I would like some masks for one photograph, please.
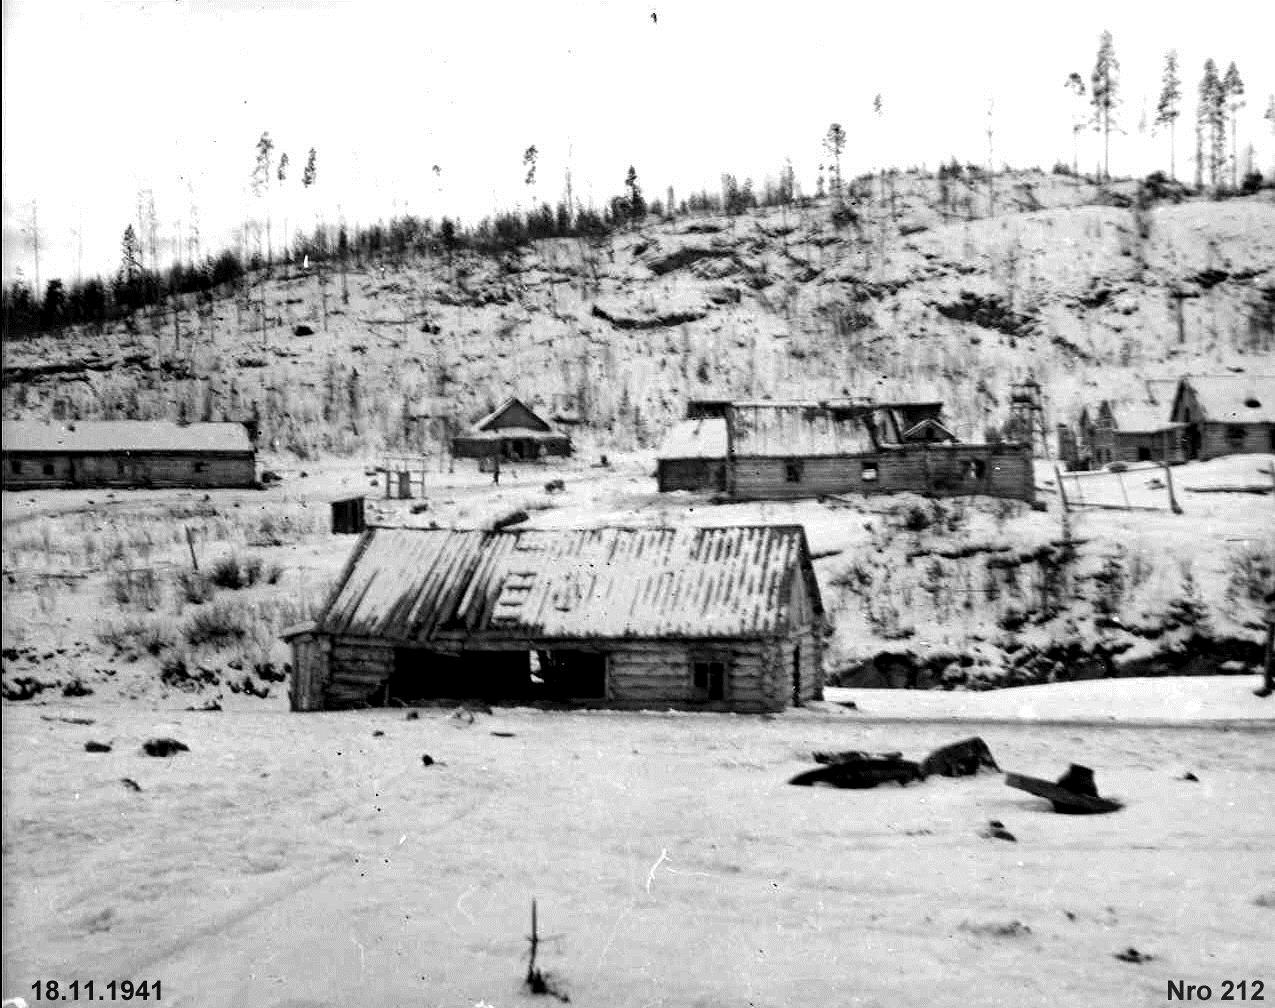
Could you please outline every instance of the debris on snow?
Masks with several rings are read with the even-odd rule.
[[[183,751],[189,751],[189,746],[175,739],[169,738],[154,738],[146,741],[142,747],[145,754],[154,757],[168,757]]]

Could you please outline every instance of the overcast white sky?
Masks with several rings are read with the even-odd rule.
[[[648,198],[716,186],[723,171],[760,181],[791,158],[802,186],[811,191],[827,125],[839,120],[849,132],[846,174],[885,165],[935,164],[948,157],[986,162],[989,99],[993,101],[996,161],[1021,166],[1070,161],[1075,101],[1062,84],[1073,69],[1088,79],[1101,30],[1112,30],[1121,67],[1124,136],[1112,138],[1112,172],[1143,172],[1167,165],[1168,137],[1138,133],[1140,117],[1153,118],[1164,51],[1177,47],[1183,65],[1183,116],[1178,129],[1178,174],[1189,176],[1196,88],[1204,58],[1237,63],[1248,89],[1239,127],[1241,148],[1252,141],[1265,171],[1275,162],[1275,140],[1262,114],[1275,87],[1275,3],[1094,2],[1031,4],[985,0],[858,3],[798,0],[767,4],[649,0],[471,0],[450,3],[373,0],[3,0],[4,278],[34,273],[29,237],[20,234],[37,200],[42,241],[40,279],[115,269],[122,228],[136,217],[137,192],[151,188],[167,241],[196,205],[205,249],[223,244],[254,204],[247,194],[256,139],[264,129],[291,158],[293,173],[273,205],[275,234],[323,215],[365,221],[404,211],[473,219],[528,199],[520,156],[530,143],[541,151],[538,197],[559,199],[569,150],[578,198],[602,203],[621,190],[626,166],[634,164]],[[308,200],[301,191],[299,170],[310,145],[318,150],[318,184]],[[1092,169],[1101,148],[1086,132],[1080,161]],[[873,117],[872,98],[883,95],[884,116]]]

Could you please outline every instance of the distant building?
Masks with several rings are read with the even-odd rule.
[[[510,461],[531,460],[546,456],[564,456],[572,454],[571,437],[556,430],[517,398],[510,397],[494,410],[476,422],[463,433],[455,436],[452,441],[452,454],[457,457],[482,458],[499,457]]]
[[[73,422],[5,421],[2,426],[3,480],[5,489],[100,487],[141,488],[184,487],[218,488],[249,487],[256,484],[255,452],[248,426],[234,422],[182,424],[162,421],[77,421]]]
[[[1172,403],[1170,419],[1184,427],[1184,453],[1188,459],[1207,459],[1225,455],[1275,452],[1275,376],[1235,375],[1217,376],[1189,376],[1181,379]]]
[[[1034,470],[1029,446],[1014,443],[976,444],[960,443],[941,420],[941,403],[869,403],[857,399],[819,401],[735,401],[722,405],[720,419],[705,411],[702,403],[693,406],[705,419],[684,421],[673,428],[656,458],[660,489],[717,490],[736,500],[792,499],[848,492],[915,492],[933,495],[979,494],[1035,500]]]
[[[284,632],[293,649],[292,709],[315,710],[467,698],[568,703],[595,707],[770,711],[823,696],[822,650],[827,623],[804,532],[800,526],[473,531],[373,528],[366,532],[316,621]]]
[[[690,419],[679,422],[671,429],[657,453],[657,478],[659,491],[664,492],[680,490],[713,490],[724,493],[727,487],[726,477],[727,433],[725,419],[707,416],[700,419]]]
[[[1184,459],[1183,438],[1185,425],[1169,420],[1170,404],[1144,401],[1117,407],[1109,401],[1103,401],[1099,406],[1092,430],[1093,463],[1100,466],[1115,462],[1176,462]]]

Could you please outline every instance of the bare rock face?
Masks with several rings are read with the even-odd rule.
[[[654,254],[646,260],[647,267],[657,276],[662,276],[703,259],[727,257],[732,255],[733,249],[729,244],[722,242],[698,240],[693,239],[665,246],[663,250]]]
[[[608,298],[597,301],[592,308],[592,315],[608,322],[618,330],[666,328],[701,319],[708,315],[710,306],[701,299],[683,298],[661,298],[645,304],[636,301]]]

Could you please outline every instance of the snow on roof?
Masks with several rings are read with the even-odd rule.
[[[252,445],[245,425],[235,422],[218,422],[181,424],[165,421],[78,421],[63,423],[36,421],[5,421],[2,426],[3,451],[52,453],[73,452],[160,452],[164,451],[199,452],[252,452]]]
[[[1229,423],[1248,423],[1275,422],[1275,376],[1251,375],[1222,375],[1218,376],[1192,376],[1184,379],[1194,392],[1205,419]]]
[[[536,429],[541,433],[551,430],[550,425],[541,418],[517,397],[509,396],[493,410],[473,423],[469,429],[470,434],[484,431],[493,425],[504,414],[514,408],[520,408],[523,412],[541,425]]]
[[[1146,390],[1146,398],[1148,402],[1162,405],[1167,409],[1172,407],[1177,389],[1180,383],[1180,379],[1148,379],[1144,382]]]
[[[705,418],[678,422],[670,430],[655,457],[662,459],[712,458],[721,459],[727,456],[727,435],[726,420],[721,418]]]
[[[871,410],[862,404],[829,404],[825,406],[810,404],[747,404],[733,404],[728,420],[731,425],[732,450],[737,456],[788,457],[830,456],[869,453],[877,448],[865,417]]]
[[[568,435],[552,430],[545,430],[523,427],[502,427],[490,430],[469,430],[454,439],[458,441],[497,441],[509,439],[562,440],[568,439]]]
[[[786,630],[792,578],[801,576],[809,586],[816,611],[822,611],[803,527],[796,524],[705,528],[681,527],[474,531],[373,528],[366,533],[319,621],[319,632],[425,644],[443,631],[515,638],[756,637]]]
[[[1183,426],[1172,421],[1171,416],[1172,400],[1156,403],[1140,402],[1113,407],[1113,414],[1116,430],[1125,433],[1148,433],[1161,431]]]

